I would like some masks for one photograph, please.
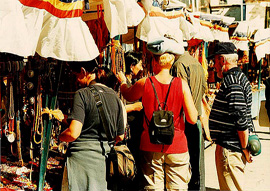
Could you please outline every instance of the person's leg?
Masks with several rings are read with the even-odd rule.
[[[191,179],[188,185],[188,190],[192,190],[192,191],[196,190],[200,190],[200,146],[201,148],[200,141],[200,132],[198,128],[197,124],[193,125],[187,122],[185,124],[185,132],[187,139],[190,158],[191,171],[192,171]]]
[[[187,151],[186,153],[176,154],[166,154],[165,157],[165,171],[166,183],[166,187],[167,191],[182,190],[187,190],[188,186],[188,182],[190,181],[191,176],[191,172],[189,160],[189,154]]]
[[[159,191],[163,191],[164,189],[164,155],[163,153],[153,152],[141,151],[141,166],[144,177],[145,183],[144,190],[150,191],[152,190]]]
[[[205,185],[205,167],[204,152],[204,139],[201,133],[201,141],[200,154],[199,169],[200,186],[200,191],[204,191],[206,190]]]
[[[244,171],[246,163],[245,157],[244,157],[242,153],[237,152],[233,152],[222,147],[218,145],[217,144],[216,153],[216,164],[218,177],[220,188],[221,191],[224,190],[243,190],[244,184]]]

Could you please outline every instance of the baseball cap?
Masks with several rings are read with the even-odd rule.
[[[218,42],[217,44],[216,42],[214,49],[214,53],[212,55],[208,56],[208,58],[212,58],[216,55],[223,54],[232,54],[237,53],[237,49],[233,43],[231,42]]]

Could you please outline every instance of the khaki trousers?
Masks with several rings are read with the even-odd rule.
[[[234,152],[222,147],[218,145],[217,145],[215,154],[216,166],[218,178],[220,189],[222,191],[230,191],[243,190],[244,182],[244,171],[246,164],[246,160],[243,154],[239,152]]]
[[[146,180],[144,190],[150,191],[154,190],[155,191],[164,191],[164,184],[167,191],[172,191],[187,190],[188,186],[191,176],[191,172],[189,160],[189,152],[178,154],[168,154],[156,152],[150,152],[142,151],[141,165],[145,180]]]

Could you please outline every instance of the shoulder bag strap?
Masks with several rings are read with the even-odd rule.
[[[155,95],[158,102],[159,110],[162,110],[158,97],[156,90],[154,86],[154,84],[151,78],[149,77],[150,80],[153,88],[154,90]],[[169,93],[172,82],[174,78],[175,77],[173,77],[170,82],[169,88],[166,95],[164,106],[165,107]]]
[[[91,92],[95,100],[97,108],[98,108],[99,115],[101,119],[102,124],[106,134],[108,141],[109,145],[114,144],[115,141],[109,128],[107,127],[109,127],[108,122],[105,115],[102,102],[100,98],[100,96],[96,89],[92,86],[89,86]]]

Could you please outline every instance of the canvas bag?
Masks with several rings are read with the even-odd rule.
[[[153,87],[154,92],[157,100],[158,102],[158,110],[155,111],[154,110],[150,123],[145,114],[146,121],[149,128],[149,132],[150,142],[153,144],[160,144],[171,145],[174,137],[174,115],[172,111],[170,111],[166,110],[166,104],[170,89],[172,82],[174,78],[171,80],[167,94],[165,99],[164,106],[162,109],[161,104],[159,101],[157,93],[152,80],[149,78]]]
[[[136,167],[134,158],[128,147],[124,144],[120,145],[114,145],[115,142],[113,137],[108,127],[108,122],[105,115],[102,105],[102,102],[96,89],[92,86],[90,86],[90,90],[92,94],[95,99],[97,108],[107,137],[108,141],[109,144],[111,148],[110,153],[108,153],[106,163],[107,161],[107,166],[109,178],[115,178],[126,181],[128,180],[132,180],[135,176],[136,172]]]

